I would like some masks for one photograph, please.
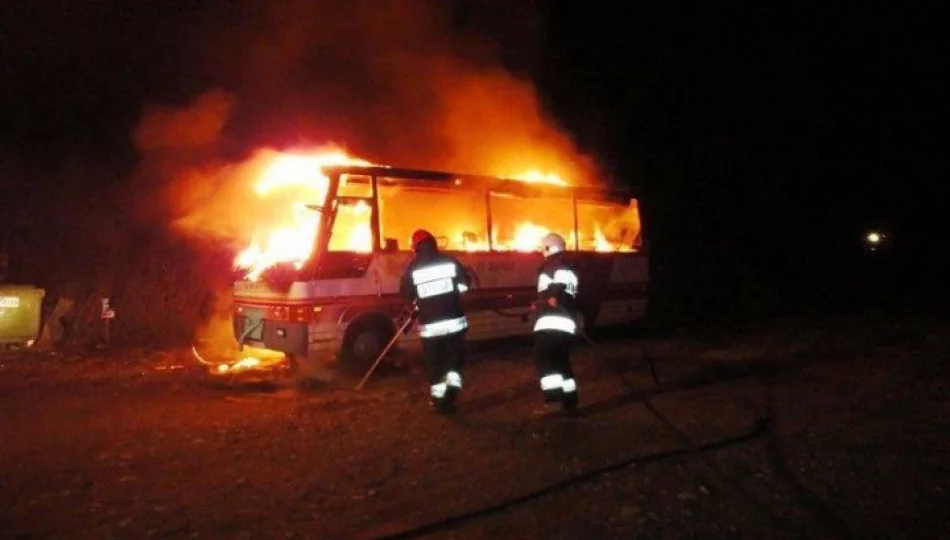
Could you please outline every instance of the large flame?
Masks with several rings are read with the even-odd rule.
[[[530,183],[539,183],[568,186],[568,182],[558,175],[553,173],[545,173],[535,169],[530,169],[514,177],[515,179]]]
[[[325,167],[335,165],[371,165],[369,161],[351,156],[339,149],[305,154],[274,154],[260,172],[252,187],[261,204],[287,204],[280,223],[268,223],[266,228],[256,230],[250,244],[235,257],[235,267],[245,272],[245,279],[255,281],[269,268],[281,263],[288,263],[299,270],[313,253],[320,223],[320,207],[326,202],[329,179],[324,172]],[[558,230],[529,218],[518,220],[518,216],[506,215],[511,224],[505,237],[500,237],[498,229],[491,231],[491,244],[485,236],[465,231],[463,224],[459,222],[446,248],[472,252],[493,251],[535,252],[542,238],[553,231],[565,238],[570,249],[576,246],[583,250],[603,252],[632,250],[629,243],[608,240],[603,231],[604,220],[609,218],[594,217],[593,228],[576,241],[573,229]],[[361,199],[354,203],[338,204],[329,249],[365,253],[373,251],[373,239],[370,224],[371,206]],[[558,175],[530,169],[513,177],[527,183],[541,183],[565,186],[571,185]],[[412,211],[398,214],[399,222],[413,217]],[[442,223],[451,231],[454,223]],[[342,177],[340,186],[346,186],[346,177]],[[448,200],[441,204],[452,205]]]
[[[235,267],[247,271],[246,279],[254,281],[267,269],[279,263],[292,263],[297,270],[305,263],[313,252],[321,216],[315,206],[323,205],[330,180],[323,172],[324,167],[339,165],[372,165],[368,161],[350,156],[339,149],[309,154],[277,154],[254,185],[254,191],[261,200],[261,204],[267,204],[267,198],[277,192],[291,192],[292,203],[288,209],[285,223],[265,231],[257,231],[250,245],[239,253],[235,260]],[[371,230],[365,230],[353,231],[350,248],[357,251],[371,251]],[[354,207],[341,207],[340,213],[353,212],[369,212],[369,206],[363,203]]]

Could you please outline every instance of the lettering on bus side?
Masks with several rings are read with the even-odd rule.
[[[480,274],[500,274],[513,272],[515,269],[515,263],[508,261],[480,261],[467,266],[468,268]]]

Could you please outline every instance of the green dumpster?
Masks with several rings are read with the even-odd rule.
[[[31,346],[38,337],[40,329],[42,305],[42,300],[46,292],[40,288],[28,285],[0,284],[0,346],[19,345]]]

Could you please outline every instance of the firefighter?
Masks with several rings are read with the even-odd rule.
[[[469,289],[469,280],[463,265],[453,257],[439,252],[435,238],[427,230],[416,230],[411,237],[411,243],[415,256],[404,273],[401,282],[401,294],[408,302],[415,302],[426,370],[430,386],[430,402],[436,411],[444,413],[454,412],[462,386],[465,340],[468,324],[462,307],[461,295]]]
[[[561,235],[551,233],[542,238],[541,247],[545,259],[538,271],[538,298],[534,305],[535,313],[533,359],[539,375],[542,394],[547,404],[559,404],[566,412],[575,412],[578,402],[577,385],[571,368],[569,356],[576,331],[576,298],[578,287],[578,275],[565,259],[566,241]]]

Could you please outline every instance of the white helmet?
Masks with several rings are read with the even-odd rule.
[[[549,256],[566,250],[566,241],[561,235],[554,233],[550,233],[541,239],[540,245],[542,253],[546,256]]]

